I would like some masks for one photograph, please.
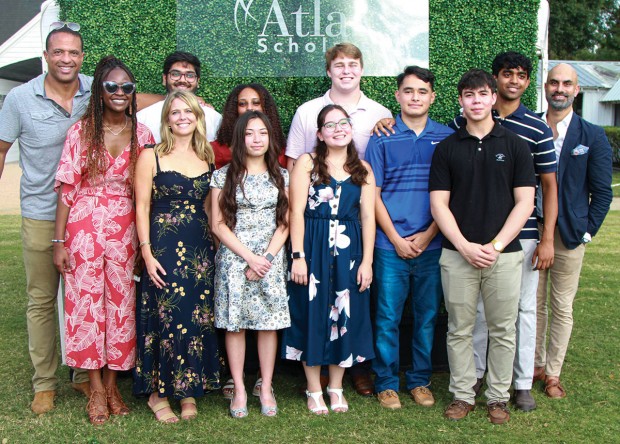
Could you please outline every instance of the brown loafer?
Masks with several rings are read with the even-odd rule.
[[[444,417],[450,420],[457,421],[462,419],[466,417],[469,413],[475,409],[475,405],[467,403],[466,401],[460,400],[455,400],[450,403],[444,412]]]
[[[560,382],[559,377],[546,377],[546,383],[544,391],[545,391],[546,395],[550,398],[558,399],[566,397],[566,393]]]
[[[374,384],[370,376],[366,371],[364,373],[352,375],[352,379],[354,388],[359,395],[367,397],[373,395],[374,389]]]
[[[48,412],[54,408],[54,404],[55,390],[48,390],[46,391],[39,391],[35,393],[34,398],[31,404],[31,410],[36,414],[43,414]]]
[[[508,408],[505,402],[492,402],[487,405],[488,413],[488,418],[491,423],[496,424],[503,424],[509,421],[510,417],[510,413]]]
[[[90,382],[86,381],[87,382],[77,383],[72,383],[71,385],[74,390],[78,392],[83,394],[86,398],[90,399],[91,391]]]
[[[427,387],[423,386],[413,388],[410,392],[411,396],[417,404],[425,407],[429,407],[435,405],[435,400],[431,391]]]

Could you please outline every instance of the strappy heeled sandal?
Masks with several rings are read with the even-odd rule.
[[[330,407],[332,411],[339,413],[343,413],[348,411],[348,405],[343,402],[344,398],[343,397],[343,388],[333,389],[327,386],[327,393],[331,395],[331,394],[335,394],[339,397],[337,403],[330,403]],[[331,402],[331,396],[330,399]]]
[[[225,384],[222,388],[222,393],[224,398],[230,400],[232,400],[234,396],[234,386],[235,388],[234,380],[231,378],[227,380]]]
[[[326,406],[321,406],[320,401],[320,397],[322,397],[323,393],[322,391],[316,392],[310,392],[307,390],[305,391],[307,398],[311,398],[315,403],[315,407],[308,409],[313,413],[319,415],[327,415],[329,412]]]
[[[86,407],[91,424],[96,425],[101,425],[105,423],[109,418],[109,413],[106,395],[104,391],[98,390],[93,390],[91,394],[89,401]]]
[[[117,386],[110,387],[106,387],[106,393],[107,403],[110,413],[114,415],[125,416],[129,414],[130,410],[127,406],[123,401]]]
[[[264,404],[259,391],[259,398],[261,406],[261,414],[265,416],[272,417],[276,416],[278,411],[277,404],[275,405],[266,405]],[[273,388],[272,387],[271,392],[275,403],[275,396]]]

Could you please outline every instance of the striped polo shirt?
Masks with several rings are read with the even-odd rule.
[[[555,173],[557,169],[557,162],[555,154],[552,129],[537,115],[526,107],[521,103],[515,112],[504,118],[500,118],[496,110],[493,110],[493,117],[501,125],[515,133],[527,142],[533,157],[537,188],[540,183],[540,174],[549,173]],[[535,209],[523,228],[518,239],[539,239],[536,212],[536,201],[535,203]],[[454,129],[457,129],[466,124],[466,119],[459,115],[448,125]]]
[[[438,143],[451,134],[453,130],[428,118],[425,129],[418,135],[405,124],[399,113],[394,126],[395,134],[381,137],[372,136],[367,148],[366,157],[374,172],[377,187],[381,187],[381,198],[388,212],[395,229],[401,237],[406,237],[427,229],[433,221],[430,209],[430,197],[428,189],[429,173],[433,154]],[[375,247],[386,250],[394,250],[394,246],[377,223]],[[439,234],[432,239],[426,250],[430,251],[441,247],[443,236]]]

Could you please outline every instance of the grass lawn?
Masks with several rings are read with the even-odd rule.
[[[620,197],[620,170],[615,169],[613,170],[612,181],[612,186],[613,196],[616,197]]]
[[[602,229],[586,252],[579,291],[574,306],[575,327],[561,377],[569,397],[562,400],[548,400],[538,384],[533,391],[539,408],[531,413],[512,412],[510,424],[496,427],[488,422],[482,398],[478,401],[477,409],[461,422],[448,422],[441,415],[451,398],[448,388],[448,373],[433,374],[433,388],[437,401],[434,407],[426,409],[417,406],[402,392],[403,409],[396,411],[385,411],[375,399],[358,397],[350,388],[347,393],[351,408],[349,413],[316,417],[307,412],[304,399],[297,393],[297,387],[304,382],[299,376],[276,374],[275,387],[281,413],[275,418],[261,417],[257,399],[249,399],[250,416],[238,421],[228,416],[228,404],[219,393],[213,393],[198,401],[199,417],[193,421],[168,426],[156,423],[144,400],[131,397],[131,381],[127,378],[120,381],[121,391],[133,412],[126,418],[115,417],[104,426],[94,427],[89,424],[85,411],[86,399],[72,390],[68,382],[68,368],[62,367],[57,371],[60,379],[55,410],[39,417],[30,412],[32,370],[27,348],[25,284],[19,231],[20,217],[0,215],[0,439],[2,443],[174,443],[197,442],[222,443],[323,443],[470,443],[608,443],[620,441],[620,352],[619,345],[620,293],[620,211],[610,212]]]

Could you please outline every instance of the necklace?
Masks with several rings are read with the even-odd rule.
[[[112,135],[117,136],[122,133],[127,126],[128,122],[128,118],[126,116],[124,126],[118,132],[114,132],[111,128],[104,123],[103,124],[104,128],[108,130]]]

